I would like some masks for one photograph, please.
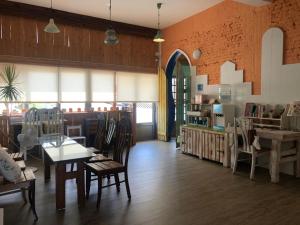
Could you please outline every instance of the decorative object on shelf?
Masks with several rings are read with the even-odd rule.
[[[158,15],[158,23],[157,32],[153,40],[155,42],[160,43],[165,41],[165,40],[161,32],[160,27],[160,9],[162,5],[162,3],[157,3]]]
[[[195,49],[192,54],[193,58],[196,60],[200,58],[202,54],[201,50],[199,49]]]
[[[105,34],[106,36],[104,42],[107,45],[115,45],[119,43],[119,39],[118,39],[116,31],[114,30],[112,26],[111,13],[111,0],[110,0],[109,7],[109,17],[110,23],[109,27],[106,31]]]
[[[54,22],[54,20],[55,19],[51,18],[49,19],[49,23],[45,26],[44,31],[48,33],[53,33],[53,34],[55,33],[59,33],[60,31],[59,29]],[[52,0],[51,1],[51,11],[53,11],[52,4]]]
[[[3,86],[0,86],[0,98],[4,99],[6,103],[5,102],[6,108],[8,113],[10,113],[11,109],[10,110],[11,102],[18,100],[22,93],[17,87],[17,82],[18,76],[16,72],[15,67],[14,65],[6,65],[4,68],[3,72],[0,73],[0,76],[4,84]]]
[[[289,107],[288,111],[287,116],[292,117],[294,117],[295,121],[295,123],[293,123],[294,127],[292,127],[293,130],[298,131],[300,130],[298,123],[298,117],[300,117],[300,101],[296,101],[292,102],[289,106]]]
[[[246,103],[244,115],[244,117],[248,118],[253,120],[253,126],[256,127],[264,128],[279,129],[289,129],[289,120],[287,117],[289,106],[279,105],[260,104],[256,103]]]

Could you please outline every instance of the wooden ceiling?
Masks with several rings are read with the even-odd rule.
[[[48,8],[21,3],[13,2],[4,0],[0,2],[0,14],[7,15],[24,17],[37,19],[47,21],[49,18],[54,17],[56,23],[68,24],[71,25],[99,30],[107,30],[109,23],[109,21],[104,19],[72,13]],[[112,21],[112,25],[117,31],[119,33],[151,38],[155,35],[157,29],[148,28],[140,26],[117,22]]]

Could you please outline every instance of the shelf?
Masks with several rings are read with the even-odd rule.
[[[282,126],[278,125],[265,124],[253,123],[254,126],[265,127],[271,127],[269,128],[274,127],[279,128]]]
[[[270,120],[279,121],[282,119],[278,118],[273,118],[259,117],[250,117],[246,116],[245,118],[251,119],[264,120]]]

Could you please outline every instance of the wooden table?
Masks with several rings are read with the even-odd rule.
[[[50,165],[53,164],[55,165],[56,180],[56,209],[60,210],[65,208],[65,181],[69,179],[76,179],[77,187],[77,192],[78,202],[79,206],[84,205],[85,200],[85,196],[84,167],[83,162],[94,156],[92,152],[87,150],[86,148],[74,141],[69,138],[68,137],[60,147],[55,147],[50,143],[46,143],[42,145],[45,152],[44,173],[45,180],[50,179]],[[77,171],[66,171],[66,163],[77,163]]]
[[[285,130],[277,130],[265,129],[257,128],[256,131],[257,136],[261,138],[268,139],[272,140],[272,146],[270,160],[270,168],[271,182],[276,183],[280,182],[279,181],[280,158],[281,154],[282,143],[286,142],[295,141],[297,142],[297,159],[295,167],[296,173],[296,177],[300,177],[300,132],[289,131]]]

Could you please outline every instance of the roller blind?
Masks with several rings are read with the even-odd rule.
[[[97,101],[112,102],[114,99],[114,72],[110,71],[106,71],[95,70],[91,71],[91,91],[92,101]]]
[[[64,102],[71,102],[86,101],[87,96],[86,92],[87,80],[87,70],[68,68],[62,68],[60,69],[61,83],[61,101]]]
[[[131,73],[125,72],[117,72],[116,74],[117,90],[116,94],[117,96],[117,101],[124,101],[145,102],[149,101],[153,102],[158,101],[158,78],[156,74]]]
[[[58,101],[58,69],[55,67],[40,66],[30,65],[23,65],[19,64],[15,65],[18,76],[17,82],[17,86],[22,92],[22,97],[18,100],[22,101],[49,102],[54,102]]]

